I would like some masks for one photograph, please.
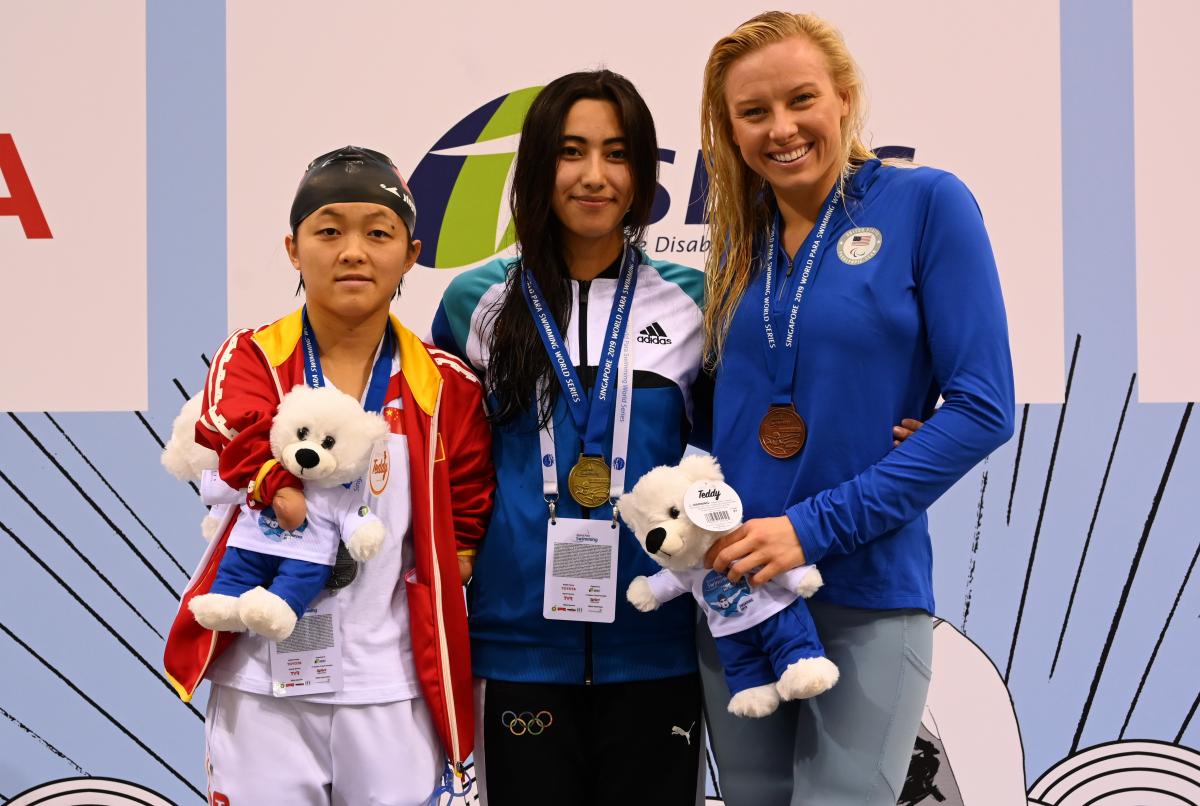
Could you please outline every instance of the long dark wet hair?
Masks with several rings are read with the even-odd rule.
[[[622,220],[626,243],[641,241],[650,219],[657,183],[658,149],[653,119],[642,97],[628,79],[606,69],[567,74],[549,83],[534,100],[523,123],[510,196],[510,202],[522,268],[531,271],[560,330],[570,319],[571,293],[563,246],[562,225],[551,208],[564,122],[573,104],[582,99],[605,100],[615,105],[626,142],[626,152],[634,189],[632,206]],[[495,316],[489,344],[488,388],[497,400],[491,418],[494,423],[509,423],[536,404],[539,427],[550,418],[560,388],[550,374],[550,363],[524,299],[518,270],[509,274],[503,301]],[[547,378],[539,395],[537,386],[540,378]]]

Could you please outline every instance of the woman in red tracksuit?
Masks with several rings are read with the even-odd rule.
[[[420,242],[411,240],[416,210],[406,185],[386,155],[349,146],[316,158],[298,188],[285,245],[306,290],[306,306],[269,325],[232,334],[213,358],[195,437],[220,455],[220,476],[232,488],[245,490],[251,508],[271,508],[285,530],[300,526],[307,510],[300,481],[272,459],[267,433],[280,398],[298,384],[331,385],[380,409],[391,426],[386,461],[378,464],[363,492],[389,529],[385,547],[342,588],[322,592],[312,606],[335,614],[336,647],[328,651],[340,665],[341,685],[298,697],[273,696],[275,645],[258,635],[208,631],[196,623],[186,604],[211,586],[233,519],[226,523],[190,582],[167,642],[165,669],[182,697],[188,700],[205,676],[213,682],[205,734],[210,795],[232,803],[421,803],[434,791],[446,758],[460,765],[472,750],[474,724],[466,617],[461,583],[468,575],[491,508],[494,480],[488,430],[476,376],[459,359],[425,345],[389,313],[390,301],[420,252]]]

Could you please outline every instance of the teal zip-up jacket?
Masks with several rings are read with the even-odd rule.
[[[493,516],[478,552],[468,598],[473,671],[478,677],[520,682],[598,684],[657,679],[696,672],[692,603],[682,597],[651,613],[639,613],[624,598],[632,578],[659,570],[622,522],[618,554],[617,615],[610,625],[546,620],[542,615],[548,506],[543,499],[539,440],[532,406],[520,419],[493,428],[493,457],[498,478]],[[647,259],[643,254],[627,332],[632,341],[633,390],[626,490],[651,468],[680,461],[693,430],[693,390],[700,373],[703,274],[697,270]],[[434,343],[463,358],[486,380],[491,323],[503,297],[515,260],[500,259],[457,276],[446,291],[433,323]],[[570,281],[572,296],[570,321],[560,329],[572,361],[590,393],[616,287],[617,264],[590,282]],[[567,494],[567,475],[583,444],[560,396],[555,409],[554,424],[560,491],[558,517],[611,519],[609,505],[585,512]],[[611,461],[612,418],[604,439],[606,461]],[[536,339],[526,349],[545,349]]]

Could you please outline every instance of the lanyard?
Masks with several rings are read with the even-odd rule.
[[[789,284],[795,284],[790,307],[785,312],[781,303],[785,295],[777,292],[772,300],[778,256],[777,250],[780,239],[780,213],[776,211],[769,237],[764,275],[764,295],[762,312],[769,364],[771,353],[778,351],[779,355],[775,365],[772,405],[787,405],[792,403],[792,392],[796,367],[796,334],[798,311],[811,281],[815,281],[815,275],[831,218],[840,201],[837,184],[826,199],[824,214],[820,222],[815,226],[807,249],[798,250],[786,277],[780,279],[784,289]],[[781,342],[775,335],[774,327],[781,314],[786,314],[785,335]],[[802,257],[804,261],[802,270],[795,271]]]
[[[633,339],[627,337],[623,341],[620,360],[620,376],[616,399],[613,434],[612,455],[609,489],[610,502],[615,502],[624,492],[632,401],[632,359],[631,354]],[[539,435],[544,499],[550,505],[551,521],[555,519],[559,489],[553,418],[552,413],[545,426],[539,430]],[[618,515],[614,504],[614,521]]]
[[[522,288],[527,305],[535,321],[539,335],[550,358],[553,371],[564,393],[567,407],[577,430],[583,437],[585,455],[603,456],[602,440],[614,402],[612,387],[618,367],[618,356],[630,316],[638,272],[639,252],[627,245],[605,333],[605,343],[598,369],[597,379],[589,401],[583,398],[583,387],[568,354],[554,319],[543,303],[540,289],[531,271],[521,270]]]
[[[394,350],[391,324],[389,320],[386,326],[384,335],[372,371],[363,403],[365,410],[372,412],[382,411],[391,374],[391,368]],[[302,310],[302,340],[305,363],[305,378],[308,385],[314,388],[319,388],[324,385],[324,378],[320,363],[318,343],[308,320],[306,306]]]

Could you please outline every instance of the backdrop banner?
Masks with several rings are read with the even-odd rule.
[[[5,3],[0,31],[0,244],[0,269],[3,273],[0,318],[0,410],[123,410],[146,407],[146,174],[145,9],[139,0],[115,0],[101,4],[51,0]]]
[[[311,158],[348,143],[383,150],[397,162],[416,200],[422,254],[393,309],[418,334],[427,333],[442,290],[462,271],[514,250],[507,198],[522,119],[540,87],[565,72],[604,66],[630,77],[654,112],[661,147],[654,221],[643,246],[650,256],[701,267],[711,243],[701,220],[705,179],[699,159],[698,112],[702,66],[714,41],[763,8],[743,0],[714,3],[612,1],[599,10],[532,0],[510,3],[278,0],[242,2],[6,0],[0,21],[0,566],[6,570],[0,617],[0,799],[18,803],[230,803],[207,786],[204,752],[206,686],[184,704],[161,673],[162,641],[204,546],[198,491],[163,472],[158,457],[182,403],[201,386],[214,352],[232,328],[263,324],[298,306],[297,275],[283,252],[290,200]],[[1023,0],[1003,5],[932,0],[907,4],[822,0],[813,8],[840,26],[867,79],[869,143],[959,175],[976,195],[993,241],[1007,306],[1017,381],[1017,432],[930,509],[937,614],[932,684],[900,804],[954,806],[1200,803],[1200,684],[1197,680],[1200,445],[1192,403],[1200,396],[1200,326],[1192,309],[1200,284],[1186,241],[1200,169],[1169,147],[1200,125],[1186,91],[1200,64],[1189,38],[1200,18],[1192,0]],[[722,801],[720,773],[704,770],[707,798]]]

